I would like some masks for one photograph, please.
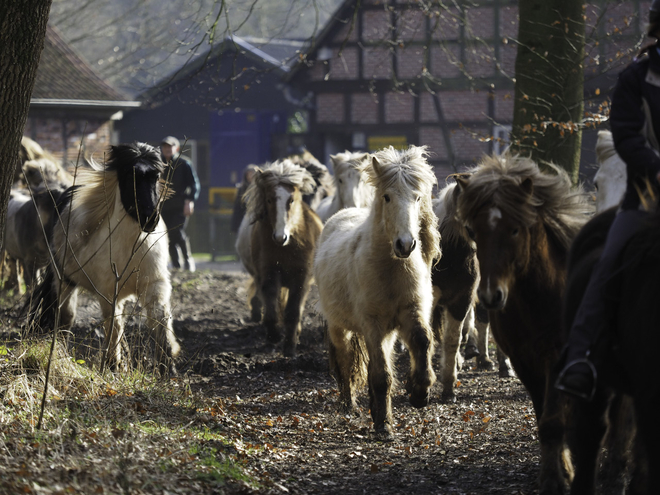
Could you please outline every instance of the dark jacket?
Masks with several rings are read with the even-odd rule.
[[[658,140],[660,133],[660,55],[657,51],[658,43],[648,49],[646,53],[638,58],[620,73],[612,98],[610,117],[611,129],[616,150],[626,164],[627,172],[627,188],[622,205],[622,209],[637,209],[640,203],[637,186],[643,191],[646,187],[646,178],[657,188],[656,176],[660,170],[660,146]]]
[[[199,181],[190,161],[187,157],[176,155],[172,160],[165,168],[165,172],[163,176],[170,181],[170,187],[173,192],[172,196],[166,200],[163,206],[163,211],[166,212],[183,214],[184,204],[185,200],[189,200],[196,201],[199,196],[200,188]]]

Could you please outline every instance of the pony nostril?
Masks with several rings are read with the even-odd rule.
[[[493,299],[493,303],[499,304],[503,299],[503,292],[501,289],[497,289],[495,292]]]
[[[416,246],[416,240],[413,239],[410,247],[410,252],[414,251],[414,250]]]

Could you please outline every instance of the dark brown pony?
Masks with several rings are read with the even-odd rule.
[[[604,365],[599,366],[598,386],[594,399],[589,403],[575,403],[574,456],[576,470],[571,493],[594,494],[595,476],[603,439],[609,425],[609,436],[626,441],[633,431],[629,424],[618,428],[611,418],[621,413],[616,407],[625,397],[632,398],[637,432],[635,467],[629,489],[630,493],[654,494],[660,484],[660,432],[657,426],[657,414],[660,407],[660,373],[655,361],[660,339],[658,328],[660,309],[657,299],[660,276],[660,213],[649,214],[647,226],[633,237],[622,254],[620,269],[605,290],[610,313],[606,321],[614,322],[597,344],[593,352],[596,360]],[[610,209],[593,218],[580,232],[571,248],[565,302],[565,329],[570,327],[589,279],[591,271],[603,248],[607,233],[615,217],[615,209]],[[623,473],[604,473],[617,482]]]
[[[280,311],[283,320],[284,332],[284,356],[294,356],[301,328],[300,323],[301,315],[312,280],[312,266],[317,240],[323,227],[319,218],[303,200],[303,195],[314,191],[314,180],[306,170],[286,159],[274,163],[264,169],[257,169],[253,182],[245,193],[247,211],[238,233],[236,248],[242,262],[253,278],[251,290],[251,306],[253,319],[260,319],[263,305],[263,324],[267,331],[267,339],[275,344],[282,338],[280,327]]]
[[[566,274],[566,262],[570,243],[593,209],[581,189],[573,189],[568,175],[554,166],[554,174],[542,173],[532,159],[506,154],[501,156],[486,157],[469,178],[457,179],[461,190],[458,200],[458,214],[476,243],[481,278],[478,288],[479,301],[488,309],[493,334],[497,343],[509,357],[516,373],[530,394],[536,414],[541,451],[540,488],[542,494],[563,493],[566,482],[572,479],[572,468],[564,440],[565,415],[563,399],[553,387],[552,370],[562,348],[561,311]]]

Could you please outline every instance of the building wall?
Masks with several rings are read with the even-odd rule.
[[[61,159],[64,164],[76,164],[81,149],[84,159],[94,158],[100,162],[104,153],[110,144],[117,144],[112,141],[114,122],[102,117],[85,117],[72,113],[61,115],[50,115],[46,113],[41,113],[31,110],[29,114],[23,134],[37,142],[46,150],[52,153],[56,158]]]
[[[369,140],[371,136],[392,136],[393,142],[404,136],[408,144],[427,145],[431,153],[430,161],[441,170],[457,170],[472,163],[484,153],[493,151],[492,138],[495,127],[510,125],[513,117],[516,38],[518,30],[517,2],[508,0],[483,0],[475,2],[436,3],[424,11],[426,4],[401,0],[364,0],[352,26],[353,6],[349,7],[325,39],[319,40],[319,47],[333,56],[327,60],[317,60],[301,70],[294,78],[294,83],[315,94],[315,110],[312,114],[312,131],[330,140],[343,136],[355,143],[384,143],[383,139]],[[586,8],[588,51],[585,63],[587,96],[601,95],[587,100],[587,110],[596,109],[606,97],[618,71],[630,61],[642,36],[649,2],[634,0],[615,2],[603,0],[590,2]],[[611,75],[597,80],[593,77],[603,73]]]

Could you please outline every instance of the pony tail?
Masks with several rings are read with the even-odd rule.
[[[57,304],[57,296],[54,287],[54,282],[55,278],[52,266],[49,263],[42,281],[34,290],[31,298],[27,300],[22,310],[22,314],[27,314],[27,321],[28,327],[39,332],[49,331],[54,329]]]

